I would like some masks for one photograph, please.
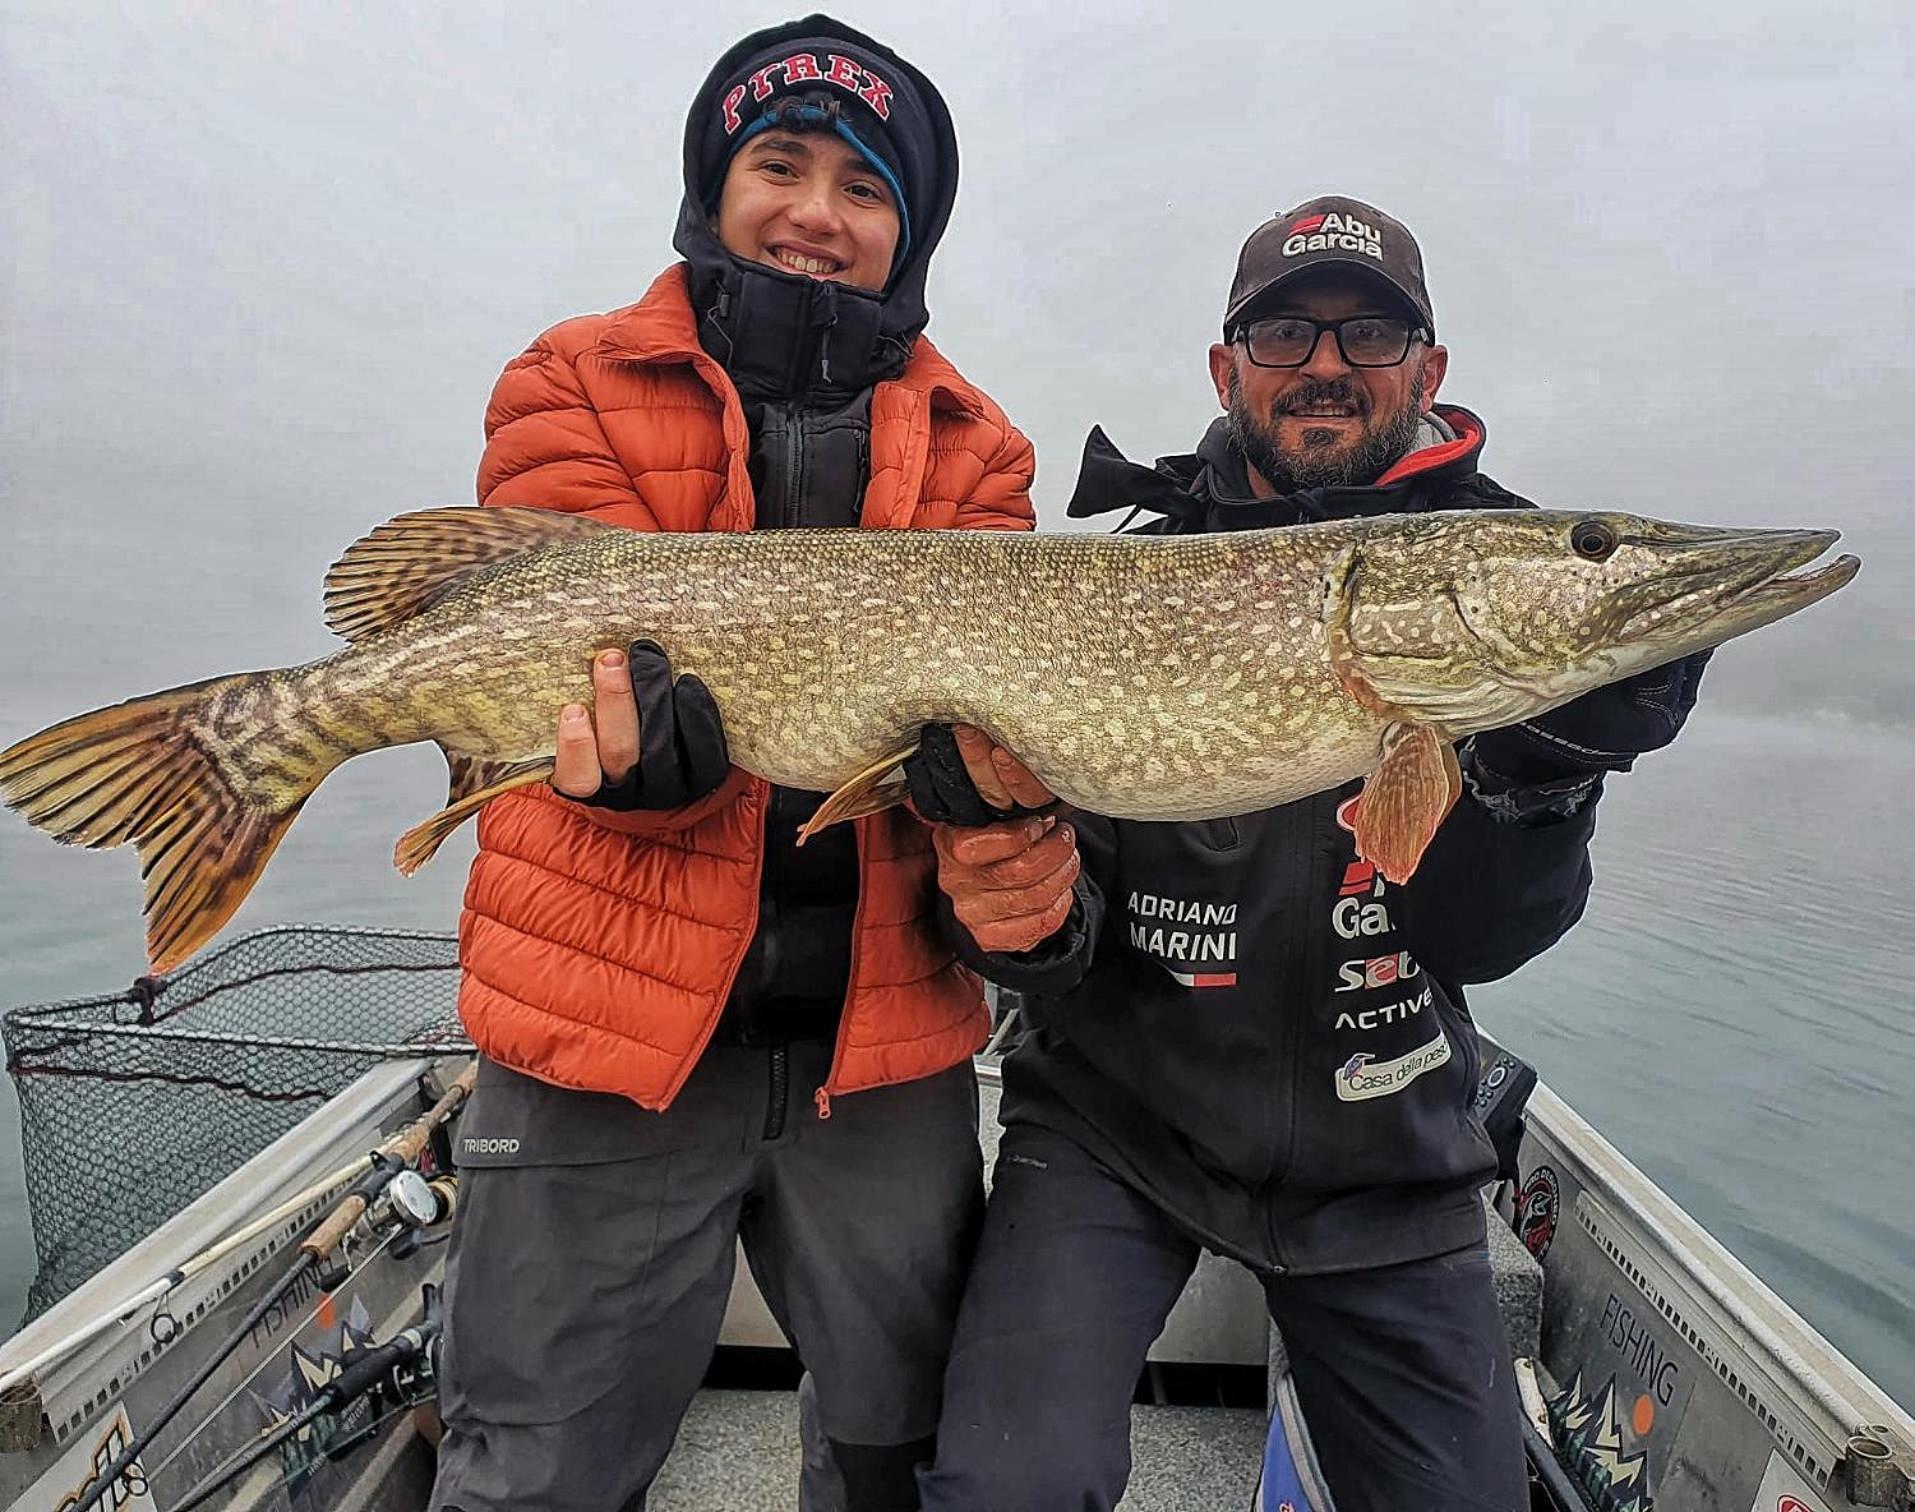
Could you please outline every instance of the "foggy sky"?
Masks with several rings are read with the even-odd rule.
[[[1907,257],[1915,236],[1913,29],[1893,0],[1835,8],[1740,3],[1433,7],[1380,5],[839,6],[929,71],[950,99],[964,155],[958,210],[931,277],[932,336],[1036,441],[1041,522],[1059,528],[1085,430],[1097,421],[1134,457],[1188,449],[1215,411],[1204,366],[1239,242],[1265,216],[1318,192],[1350,192],[1397,214],[1419,235],[1452,368],[1443,394],[1486,417],[1490,473],[1545,504],[1624,508],[1696,522],[1840,526],[1867,565],[1854,588],[1718,657],[1705,699],[1882,719],[1915,711],[1915,642],[1906,615],[1915,557],[1901,525],[1915,476]],[[484,401],[500,366],[551,322],[633,301],[669,259],[683,111],[711,59],[743,31],[800,12],[758,5],[75,5],[8,0],[0,9],[0,551],[0,736],[102,701],[213,673],[325,653],[318,588],[325,565],[358,533],[401,509],[471,501]]]

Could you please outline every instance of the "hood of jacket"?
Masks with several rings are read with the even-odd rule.
[[[827,16],[816,15],[745,36],[717,61],[692,103],[684,136],[684,192],[673,245],[690,266],[689,286],[701,344],[726,370],[743,395],[766,398],[839,402],[901,372],[928,320],[925,291],[930,259],[948,223],[958,178],[957,142],[946,104],[928,77],[881,43]],[[709,121],[724,108],[726,84],[755,56],[807,41],[840,42],[883,63],[891,89],[908,92],[912,108],[928,127],[926,184],[906,183],[911,241],[883,291],[873,291],[795,274],[739,258],[725,248],[713,228],[706,193]]]

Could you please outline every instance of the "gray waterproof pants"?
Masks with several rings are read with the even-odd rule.
[[[1146,1355],[1196,1265],[1200,1247],[1157,1207],[1066,1136],[1034,1125],[1012,1124],[1002,1138],[988,1216],[953,1350],[935,1469],[921,1477],[924,1512],[1106,1512],[1118,1504],[1131,1473],[1129,1404]],[[1321,1474],[1338,1512],[1521,1512],[1528,1507],[1517,1395],[1485,1248],[1359,1272],[1266,1278],[1270,1314],[1280,1328]],[[1208,1512],[1217,1504],[1196,1494],[1190,1512]]]
[[[848,1512],[915,1505],[881,1488],[900,1479],[875,1451],[901,1445],[927,1457],[939,1414],[942,1375],[983,1203],[974,1075],[969,1063],[925,1080],[836,1098],[820,1120],[812,1096],[827,1072],[830,1046],[799,1043],[786,1049],[711,1047],[668,1112],[652,1114],[621,1098],[556,1089],[486,1062],[455,1139],[463,1186],[448,1262],[441,1407],[446,1426],[432,1511],[541,1508],[548,1512],[639,1512],[716,1345],[740,1243],[770,1309],[812,1376],[817,1423],[844,1462]]]

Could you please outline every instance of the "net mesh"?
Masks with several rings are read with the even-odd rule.
[[[115,994],[11,1011],[0,1023],[21,1106],[23,1151],[38,1263],[25,1316],[38,1315],[382,1060],[471,1050],[456,1015],[457,947],[452,935],[296,926],[262,930],[237,938],[162,979],[144,978]]]

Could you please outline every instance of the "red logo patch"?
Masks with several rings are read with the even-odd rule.
[[[1307,234],[1317,231],[1322,225],[1325,219],[1325,215],[1320,213],[1315,215],[1303,217],[1294,223],[1290,229],[1293,234]]]
[[[1360,793],[1342,802],[1335,811],[1335,819],[1338,826],[1354,836],[1361,797]]]

